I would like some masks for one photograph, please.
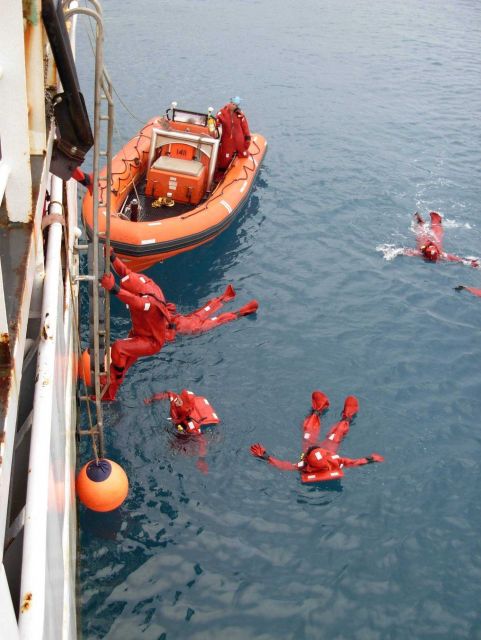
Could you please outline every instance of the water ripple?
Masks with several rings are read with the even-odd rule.
[[[261,174],[241,216],[216,241],[150,270],[183,312],[192,310],[233,282],[241,304],[254,296],[261,302],[258,314],[199,337],[185,337],[132,367],[115,403],[106,409],[107,452],[125,467],[132,487],[124,507],[110,515],[81,512],[80,577],[83,637],[158,640],[283,640],[328,637],[360,640],[481,639],[481,572],[479,478],[479,299],[452,290],[458,284],[479,286],[479,271],[459,264],[431,264],[398,254],[401,247],[414,247],[412,213],[439,210],[445,218],[445,250],[465,256],[480,256],[479,203],[481,199],[479,125],[481,114],[480,64],[481,7],[470,0],[453,3],[363,1],[342,3],[308,0],[301,5],[260,1],[243,4],[178,0],[174,12],[162,12],[162,38],[152,26],[152,1],[139,0],[134,14],[124,1],[104,0],[108,70],[124,100],[145,120],[175,99],[191,109],[223,104],[233,91],[243,96],[252,129],[264,132],[270,145]],[[300,427],[315,387],[326,391],[332,404],[322,420],[324,430],[338,419],[346,394],[357,394],[361,408],[340,451],[353,458],[377,451],[386,456],[386,464],[347,469],[342,482],[302,486],[296,473],[282,473],[248,455],[250,443],[260,441],[277,457],[297,461],[301,446]],[[143,404],[143,399],[161,390],[189,388],[209,398],[223,422],[205,435],[207,474],[198,469],[199,448],[178,439],[167,427],[165,406]],[[129,323],[127,310],[114,302],[113,337],[127,334]],[[119,107],[119,129],[127,138],[137,127]],[[135,40],[136,55],[125,61],[126,32]],[[235,52],[225,64],[218,51]]]

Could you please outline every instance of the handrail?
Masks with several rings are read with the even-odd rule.
[[[34,396],[34,406],[31,430],[29,473],[25,511],[23,555],[19,615],[19,637],[25,640],[39,640],[57,633],[62,623],[62,608],[50,609],[48,599],[62,600],[63,594],[52,592],[60,582],[49,583],[49,571],[69,573],[69,559],[65,554],[48,559],[47,548],[56,542],[60,545],[68,538],[67,522],[62,522],[62,513],[58,513],[55,498],[61,488],[71,489],[69,478],[72,460],[67,460],[65,469],[56,463],[55,449],[49,444],[69,435],[56,432],[63,424],[55,399],[56,384],[70,389],[75,382],[66,361],[58,356],[63,349],[72,349],[72,326],[68,323],[66,309],[72,301],[65,285],[62,269],[63,241],[63,226],[54,220],[48,228],[47,250],[41,319],[41,335],[37,359],[37,372]],[[74,18],[80,13],[96,20],[95,87],[93,169],[93,192],[96,214],[96,228],[93,240],[92,281],[92,300],[95,330],[93,351],[95,374],[96,414],[99,454],[103,456],[103,415],[101,402],[99,342],[101,338],[99,306],[99,272],[103,249],[98,236],[100,136],[102,90],[109,102],[108,147],[107,157],[112,159],[113,109],[112,90],[108,76],[103,67],[103,29],[100,6],[97,0],[90,0],[99,11],[77,6],[65,11],[65,19]],[[53,175],[51,179],[49,214],[63,214],[63,181]],[[72,250],[73,237],[72,220],[69,220],[68,253]],[[64,626],[63,633],[71,637],[75,630]],[[108,298],[105,303],[108,328]],[[72,625],[65,616],[63,624]],[[106,197],[108,211],[110,206],[110,198]],[[68,267],[64,277],[70,278]]]
[[[56,351],[59,334],[58,327],[62,320],[58,313],[63,309],[63,304],[59,304],[59,297],[62,292],[62,251],[63,231],[61,222],[54,222],[49,226],[41,322],[40,342],[38,351],[37,370],[34,398],[34,410],[32,423],[29,464],[29,477],[25,510],[25,515],[21,593],[19,624],[20,637],[29,640],[44,638],[46,587],[46,561],[49,502],[50,465],[45,463],[51,458],[50,448],[54,403],[54,382],[56,373]],[[51,213],[62,213],[62,194],[63,184],[60,179],[52,176],[51,193],[52,200]],[[30,593],[31,599],[26,607]]]

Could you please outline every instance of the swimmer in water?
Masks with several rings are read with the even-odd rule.
[[[251,454],[255,457],[265,460],[271,465],[281,470],[290,471],[299,471],[302,483],[311,483],[315,482],[340,479],[344,474],[343,468],[358,466],[384,461],[383,456],[375,453],[365,457],[354,459],[341,456],[337,453],[340,444],[348,433],[351,423],[359,408],[358,398],[349,395],[345,400],[340,420],[331,427],[325,438],[321,442],[319,438],[321,429],[321,415],[329,406],[329,401],[326,395],[320,391],[313,391],[312,396],[312,409],[303,422],[302,428],[303,434],[303,450],[299,462],[292,462],[278,459],[270,455],[260,443],[253,444],[250,448]]]

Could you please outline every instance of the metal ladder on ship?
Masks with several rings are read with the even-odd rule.
[[[110,367],[110,297],[99,285],[100,276],[104,273],[110,273],[110,226],[112,163],[112,147],[114,123],[114,109],[112,83],[104,66],[103,55],[103,26],[101,5],[95,0],[88,0],[95,8],[79,7],[65,10],[65,19],[78,14],[85,15],[94,19],[96,24],[95,37],[94,112],[93,182],[93,220],[92,237],[88,243],[79,247],[87,251],[88,273],[78,278],[88,281],[89,295],[89,327],[90,367],[94,382],[93,389],[96,412],[96,427],[79,431],[79,435],[90,435],[97,438],[98,456],[102,458],[105,452],[103,430],[103,415],[101,397],[108,383]],[[106,225],[104,237],[105,245],[100,240],[98,219],[100,206],[105,207]],[[100,177],[100,160],[106,160],[106,173]],[[105,374],[107,382],[102,389],[100,379],[101,374]],[[90,396],[80,396],[89,403]],[[100,148],[105,141],[105,151]],[[63,3],[68,4],[69,0]]]

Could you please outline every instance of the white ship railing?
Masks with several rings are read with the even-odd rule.
[[[20,299],[15,307],[16,332],[9,333],[9,304],[5,305],[1,254],[0,259],[0,340],[6,339],[10,383],[4,419],[0,429],[0,635],[11,640],[72,640],[77,637],[75,590],[76,556],[76,505],[74,489],[75,460],[76,358],[79,338],[77,324],[77,186],[72,179],[66,184],[49,173],[55,131],[45,131],[45,106],[43,28],[40,16],[41,1],[5,0],[0,13],[0,206],[7,213],[9,229],[19,227],[25,240],[23,271]],[[111,84],[103,66],[101,9],[98,0],[90,0],[93,10],[63,0],[66,15],[72,20],[71,39],[75,33],[75,12],[93,18],[97,21],[95,62],[94,199],[98,213],[99,156],[105,156],[109,166],[112,157],[113,105]],[[100,327],[98,293],[99,255],[104,256],[96,228],[93,240],[93,289],[95,394],[97,398],[97,432],[102,451],[102,417],[99,380],[99,351],[100,335],[108,345],[108,297],[105,306],[105,319]],[[100,122],[107,121],[107,151],[100,152]],[[34,393],[28,392],[28,402],[21,401],[29,380],[35,380]],[[49,63],[47,86],[55,86],[57,80]],[[109,114],[101,116],[101,100],[107,100]],[[32,19],[24,18],[23,9],[32,11]],[[110,192],[107,188],[106,209],[110,211]],[[111,183],[110,165],[105,179]],[[46,212],[47,189],[51,198]]]
[[[50,225],[46,260],[40,343],[38,353],[37,368],[31,436],[29,468],[30,473],[25,510],[24,543],[19,624],[20,638],[27,640],[56,637],[62,627],[64,638],[75,637],[75,614],[64,617],[64,584],[73,584],[75,567],[70,556],[72,531],[65,513],[65,504],[74,509],[75,500],[72,476],[72,458],[65,454],[67,442],[72,440],[74,425],[72,425],[74,375],[72,358],[75,337],[70,317],[73,311],[68,282],[65,290],[62,268],[63,226],[59,221]],[[62,193],[63,182],[52,176],[50,215],[63,215]],[[73,624],[74,628],[64,628]],[[64,553],[58,554],[63,547]]]
[[[54,133],[45,131],[43,49],[43,27],[39,17],[41,2],[37,0],[24,6],[38,12],[34,20],[24,20],[22,0],[2,1],[0,25],[0,202],[7,213],[9,227],[17,225],[25,232],[26,245],[18,312],[15,317],[16,331],[10,331],[4,284],[11,275],[3,269],[0,255],[0,333],[10,351],[10,371],[3,423],[0,427],[0,522],[0,637],[10,640],[58,639],[64,640],[76,638],[75,572],[76,568],[76,507],[74,491],[75,456],[74,434],[76,409],[74,327],[76,287],[70,288],[69,275],[78,273],[78,260],[74,252],[77,211],[76,183],[70,181],[67,186],[67,203],[62,202],[63,182],[48,175]],[[22,424],[18,424],[19,400],[26,351],[33,341],[26,338],[31,320],[41,327],[36,354],[38,379],[35,388],[34,408]],[[27,497],[14,520],[10,523],[9,502],[16,483],[12,480],[16,467],[16,456],[30,438]],[[47,228],[47,255],[44,263],[44,238],[41,227],[47,186],[53,201],[48,212],[65,216],[65,224],[54,222]],[[5,559],[15,557],[16,550],[22,562],[20,601],[12,600],[16,576],[6,569]],[[37,171],[35,181],[35,201],[32,200],[32,157]],[[68,248],[64,250],[64,237],[68,238]]]

